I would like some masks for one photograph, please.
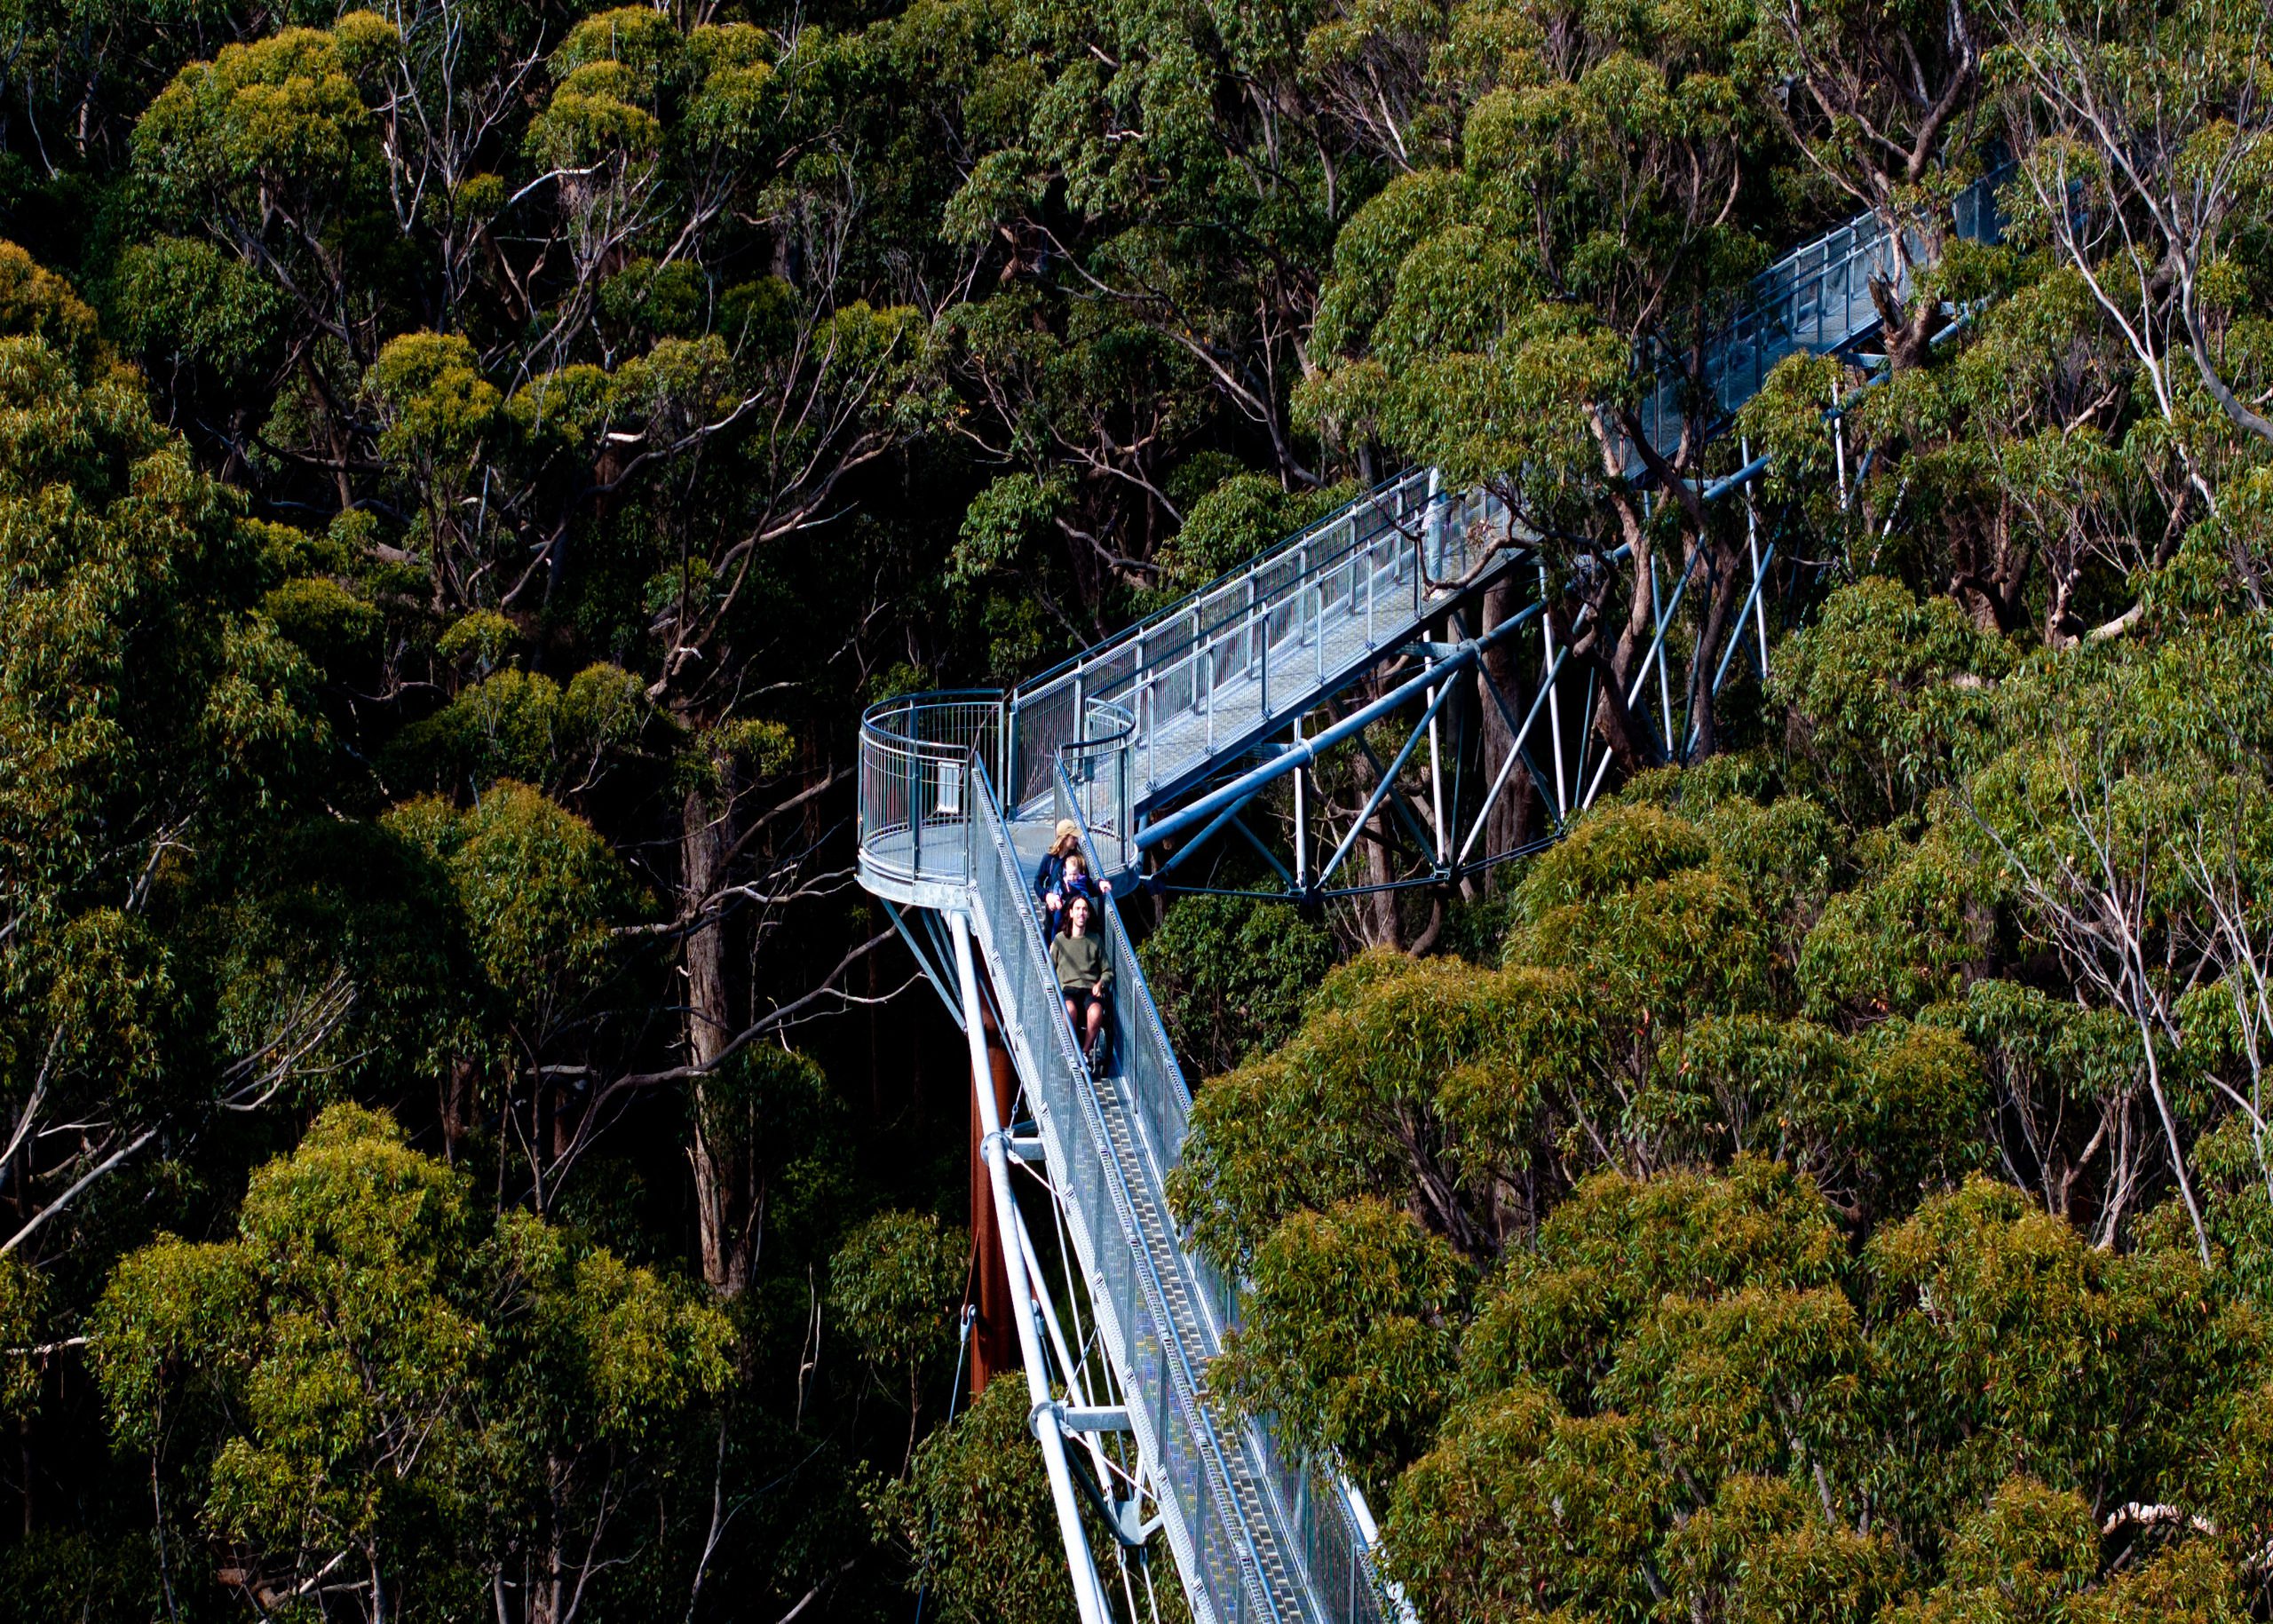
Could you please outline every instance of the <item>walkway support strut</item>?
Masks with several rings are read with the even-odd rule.
[[[1010,1178],[1005,1135],[995,1102],[967,915],[960,911],[948,915],[973,1085],[982,1130],[982,1151],[989,1174],[1004,1268],[1019,1299],[1030,1295],[1029,1276],[1020,1243],[1021,1222]],[[1057,1410],[1049,1386],[1043,1354],[1031,1311],[1014,1313],[1026,1378],[1033,1430],[1041,1446],[1082,1624],[1111,1624],[1113,1609],[1105,1596],[1081,1524]]]

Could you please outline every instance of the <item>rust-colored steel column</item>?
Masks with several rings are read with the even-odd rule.
[[[1020,1369],[1021,1360],[1013,1297],[1005,1268],[987,1168],[980,1151],[981,1128],[976,1097],[972,1097],[970,1120],[970,1219],[976,1248],[976,1318],[970,1365],[970,1398],[977,1398],[998,1372]],[[1017,1089],[1012,1058],[994,1020],[984,961],[974,965],[982,986],[987,991],[983,1030],[999,1121],[1009,1125]]]

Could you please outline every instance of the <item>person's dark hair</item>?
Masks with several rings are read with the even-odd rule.
[[[1068,899],[1062,911],[1066,930],[1070,933],[1075,908],[1081,909],[1084,917],[1089,917],[1092,911],[1089,899],[1079,894]]]

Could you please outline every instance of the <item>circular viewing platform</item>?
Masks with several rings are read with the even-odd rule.
[[[996,690],[966,690],[914,694],[878,703],[866,713],[861,723],[859,796],[859,879],[865,889],[890,901],[923,909],[965,907],[972,876],[970,851],[979,774],[998,772],[1003,736],[1003,698]]]

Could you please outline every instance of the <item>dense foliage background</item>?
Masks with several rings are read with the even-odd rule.
[[[1237,895],[1264,871],[1211,858],[1215,895],[1138,903],[1149,969],[1201,1093],[1176,1196],[1197,1240],[1253,1287],[1214,1395],[1338,1456],[1382,1513],[1388,1569],[1426,1620],[2234,1620],[2273,1614],[2273,16],[2261,1],[926,0],[606,8],[569,0],[0,0],[0,1613],[22,1618],[755,1619],[1072,1616],[1015,1391],[960,1404],[957,1328],[969,1288],[963,1048],[849,875],[850,747],[861,706],[918,686],[1005,682],[1173,596],[1408,462],[1491,485],[1540,537],[1564,647],[1615,701],[1644,660],[1659,569],[1691,581],[1668,677],[1693,688],[1740,637],[1747,549],[1773,543],[1781,640],[1674,749],[1612,701],[1597,725],[1619,787],[1560,844],[1485,881],[1306,908]],[[1863,209],[1928,249],[1869,359],[1789,361],[1732,426],[1695,390],[1678,446],[1622,471],[1650,370],[1691,378],[1750,274],[1786,247]],[[2003,243],[1953,241],[1946,205],[1984,173],[2002,175]],[[1546,832],[1546,798],[1519,770],[1494,845]],[[1373,787],[1361,750],[1319,767],[1344,820]],[[1751,450],[1774,456],[1748,501],[1699,495]]]

